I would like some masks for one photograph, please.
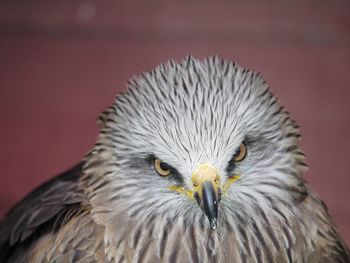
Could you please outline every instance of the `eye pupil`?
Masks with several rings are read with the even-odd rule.
[[[160,168],[163,170],[168,170],[169,169],[169,165],[163,162],[160,162]]]

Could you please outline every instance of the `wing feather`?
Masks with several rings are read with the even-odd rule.
[[[83,163],[80,163],[67,171],[42,184],[26,196],[15,206],[8,212],[0,224],[0,262],[4,262],[16,248],[29,245],[25,243],[32,243],[39,238],[46,232],[54,230],[61,225],[58,221],[66,220],[67,214],[74,215],[74,210],[77,210],[83,204],[87,202],[79,183]]]

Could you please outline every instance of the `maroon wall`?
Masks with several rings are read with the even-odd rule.
[[[310,168],[305,177],[324,199],[346,239],[350,244],[350,179],[349,175],[350,123],[350,11],[350,2],[338,0],[330,1],[315,0],[281,1],[217,1],[215,5],[207,1],[164,1],[160,0],[142,1],[66,1],[9,1],[0,3],[0,125],[1,150],[0,216],[15,202],[36,185],[76,163],[92,147],[98,131],[95,122],[100,112],[113,102],[114,95],[125,88],[125,83],[130,76],[141,71],[150,69],[169,58],[181,59],[188,54],[203,57],[215,53],[222,57],[234,60],[242,65],[262,72],[274,92],[278,96],[301,126],[303,135],[302,146],[306,153]]]

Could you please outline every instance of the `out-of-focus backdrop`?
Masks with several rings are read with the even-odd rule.
[[[172,1],[162,0],[138,1],[134,0],[72,1],[29,0],[25,1],[0,1],[0,130],[1,145],[0,156],[0,216],[25,194],[37,185],[78,162],[93,145],[98,131],[96,120],[100,112],[112,103],[115,95],[125,89],[125,83],[132,75],[149,69],[170,58],[180,60],[187,54],[203,57],[216,53],[221,57],[233,60],[244,66],[261,72],[276,94],[301,126],[302,142],[310,168],[305,177],[323,198],[347,242],[350,243],[350,90],[350,2],[346,0],[281,0],[256,0],[224,1],[186,0]]]

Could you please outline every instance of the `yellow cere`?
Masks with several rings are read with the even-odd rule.
[[[173,185],[173,186],[168,187],[169,190],[177,192],[185,195],[189,198],[193,200],[194,200],[194,191],[193,191],[182,186]],[[240,179],[240,176],[238,175],[234,175],[228,179],[225,183],[222,188],[222,193],[225,194],[233,183]]]
[[[220,184],[220,178],[216,169],[212,165],[207,163],[205,163],[198,165],[198,167],[193,171],[192,176],[192,180],[194,187],[198,187],[199,186],[205,181],[210,181],[215,185],[218,187]]]

